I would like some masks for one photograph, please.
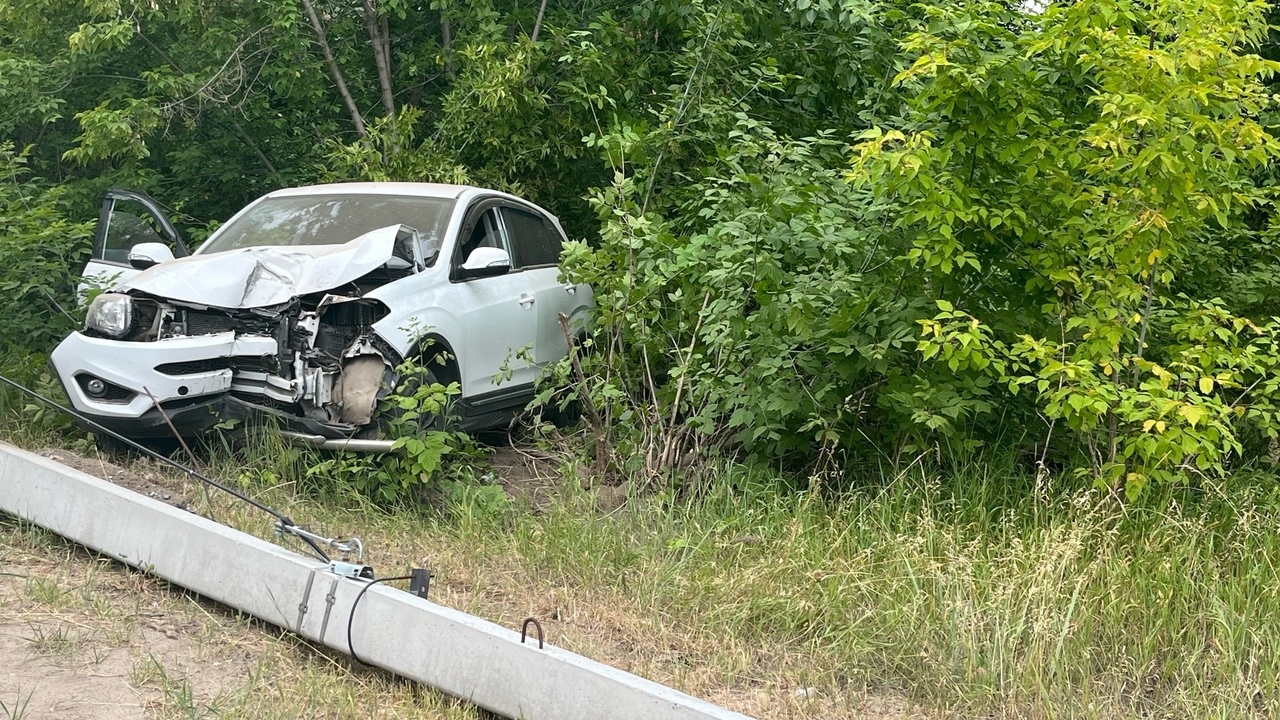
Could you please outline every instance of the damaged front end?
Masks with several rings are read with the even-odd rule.
[[[412,250],[411,229],[386,227],[379,237],[357,239],[365,259],[346,268],[318,268],[315,258],[326,253],[264,252],[241,264],[239,277],[227,278],[228,258],[216,258],[222,276],[200,278],[211,269],[193,263],[180,274],[170,270],[153,282],[144,275],[113,293],[95,298],[84,331],[68,337],[50,358],[76,408],[114,431],[139,439],[172,436],[171,422],[180,435],[196,435],[224,421],[266,415],[276,417],[286,429],[321,438],[347,438],[371,423],[379,400],[390,385],[400,355],[374,332],[373,325],[388,315],[388,307],[363,293],[420,268],[420,260]],[[194,296],[219,295],[228,308],[193,301]],[[205,291],[182,292],[183,284],[201,280]],[[163,286],[172,291],[165,297],[153,292]],[[315,292],[316,285],[331,285]],[[378,263],[377,250],[385,253]]]
[[[224,420],[262,413],[278,416],[294,429],[329,438],[347,437],[371,421],[379,398],[399,358],[372,332],[371,326],[387,314],[387,308],[376,300],[327,293],[317,298],[300,298],[281,307],[227,310],[132,295],[132,330],[122,338],[107,338],[92,330],[73,335],[54,352],[53,361],[64,381],[70,375],[68,391],[76,404],[117,431],[136,437],[162,437],[171,433],[160,411],[168,412],[183,435],[194,435]]]

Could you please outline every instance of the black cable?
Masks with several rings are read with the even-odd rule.
[[[152,450],[51,399],[0,374],[0,381],[112,437],[123,442],[148,456],[171,466],[274,517],[285,527],[298,527],[288,516],[230,487],[212,479],[170,458]],[[331,561],[329,556],[310,538],[303,536],[297,536],[307,545],[326,563]]]
[[[347,635],[349,654],[358,662],[365,665],[369,665],[356,654],[353,647],[352,638],[352,626],[356,609],[363,595],[372,587],[377,584],[390,581],[405,580],[409,580],[414,579],[412,575],[380,578],[371,581],[363,587],[357,595],[352,605],[348,620]]]

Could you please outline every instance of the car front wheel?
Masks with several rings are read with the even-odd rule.
[[[428,389],[441,383],[433,370],[428,368],[420,368],[415,372],[399,380],[392,391],[382,400],[374,422],[381,437],[391,439],[445,429],[449,402],[445,400],[443,413],[431,407],[439,399]]]

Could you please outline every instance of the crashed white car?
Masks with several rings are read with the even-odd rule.
[[[534,382],[545,367],[565,356],[569,345],[560,316],[567,317],[571,334],[582,332],[591,303],[591,288],[562,281],[558,265],[564,234],[557,219],[541,208],[505,193],[472,187],[413,183],[351,183],[284,189],[262,197],[234,215],[189,256],[176,231],[153,201],[138,192],[110,191],[105,200],[85,281],[111,288],[91,301],[84,330],[67,337],[52,354],[52,363],[76,411],[135,440],[172,437],[171,423],[181,435],[196,435],[228,419],[275,416],[290,430],[323,444],[371,436],[379,399],[396,386],[396,366],[409,357],[424,363],[441,383],[458,382],[462,390],[454,411],[461,429],[487,428],[507,421],[532,398]]]

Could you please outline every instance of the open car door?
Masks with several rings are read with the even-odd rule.
[[[81,299],[94,289],[108,289],[126,281],[151,265],[189,254],[178,233],[155,201],[143,193],[116,189],[106,191],[95,233],[91,258],[82,274],[82,280],[78,288]]]

